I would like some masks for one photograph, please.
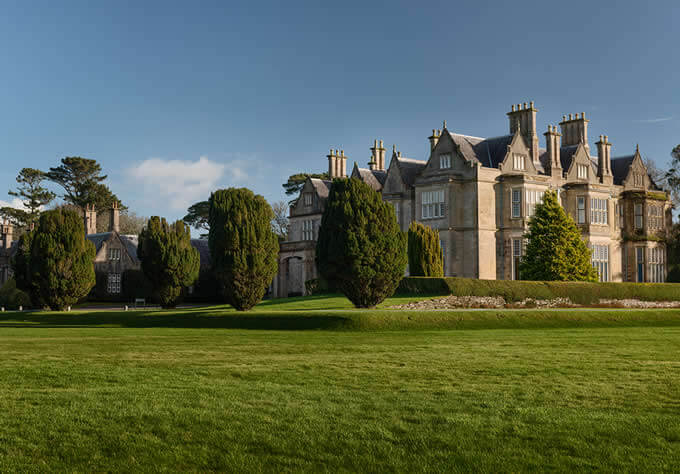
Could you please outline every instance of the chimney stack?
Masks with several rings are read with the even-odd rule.
[[[94,205],[86,204],[84,214],[85,234],[88,235],[97,233],[97,229],[96,222],[97,214]]]
[[[560,125],[564,139],[563,140],[563,145],[568,146],[577,145],[582,142],[585,146],[587,150],[589,150],[588,137],[588,124],[589,120],[586,119],[585,112],[581,114],[577,113],[574,119],[573,114],[569,114],[569,116],[563,116],[563,120]]]
[[[607,136],[600,135],[599,140],[596,144],[598,149],[598,176],[601,182],[607,184],[611,184],[613,180],[611,169],[611,144],[608,140]]]
[[[433,129],[432,131],[432,135],[428,138],[430,142],[430,146],[432,152],[433,151],[437,144],[441,135],[441,132],[437,130]]]
[[[509,120],[509,126],[510,134],[514,134],[519,130],[522,135],[529,150],[533,162],[537,164],[539,160],[539,143],[536,128],[536,115],[538,111],[534,106],[534,102],[532,100],[527,107],[527,103],[514,105],[511,106],[511,111],[507,113]]]
[[[329,161],[329,175],[331,180],[337,178],[341,178],[346,177],[346,163],[347,157],[344,153],[344,150],[339,150],[341,151],[331,149],[330,153],[327,157]]]
[[[546,146],[548,157],[548,163],[552,177],[562,177],[562,170],[560,156],[560,140],[561,134],[557,131],[557,127],[548,124],[548,131],[544,134],[546,141]]]
[[[110,212],[110,216],[109,231],[118,233],[120,230],[119,221],[120,213],[119,204],[114,201],[111,208]]]
[[[368,164],[369,164],[369,169],[374,170],[378,170],[385,171],[385,149],[383,146],[383,140],[378,141],[378,139],[374,140],[374,145],[371,149],[371,159]]]
[[[13,241],[13,226],[10,222],[6,221],[2,224],[2,233],[3,249],[10,249]]]

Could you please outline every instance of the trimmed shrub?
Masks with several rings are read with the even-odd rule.
[[[137,253],[140,260],[143,273],[151,284],[154,294],[158,296],[160,305],[164,308],[172,308],[176,307],[183,289],[193,284],[198,277],[200,262],[199,252],[190,244],[190,228],[180,219],[170,226],[164,218],[152,216],[139,237]]]
[[[32,233],[29,258],[31,298],[34,302],[39,301],[54,310],[62,310],[86,297],[95,284],[95,275],[93,262],[95,255],[95,246],[85,238],[82,218],[73,211],[58,209],[45,212],[41,215],[38,226]]]
[[[415,221],[409,226],[408,235],[408,253],[409,273],[413,276],[438,277],[443,277],[443,258],[438,231]]]
[[[27,308],[30,306],[31,302],[29,295],[16,287],[16,282],[14,278],[10,278],[0,289],[0,306],[10,310],[15,310],[21,307]]]
[[[337,287],[356,307],[373,307],[394,293],[403,275],[407,260],[405,234],[401,232],[397,223],[393,207],[368,185],[355,178],[334,180],[321,222],[316,250],[316,261],[320,273],[333,287]]]
[[[482,280],[451,277],[439,278],[407,277],[401,281],[398,292],[404,294],[473,296],[501,296],[509,303],[518,302],[528,298],[539,300],[548,300],[558,298],[569,298],[573,303],[585,305],[598,303],[600,299],[636,299],[644,301],[680,301],[680,284],[666,283],[601,282],[571,282],[492,280]]]
[[[525,280],[554,281],[597,281],[597,273],[591,263],[591,252],[582,238],[579,230],[571,217],[567,214],[559,203],[555,192],[546,192],[543,201],[536,206],[534,216],[530,219],[528,232],[525,236],[528,240],[525,256],[521,259],[520,270],[520,279]]]
[[[214,192],[210,197],[209,220],[209,243],[212,265],[217,279],[222,287],[226,301],[239,311],[249,310],[261,300],[277,272],[279,244],[277,235],[272,230],[271,221],[274,215],[271,208],[264,198],[247,189],[228,188]]]

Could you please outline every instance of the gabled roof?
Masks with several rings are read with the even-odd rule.
[[[309,178],[316,192],[320,198],[325,199],[327,198],[329,194],[332,181],[327,180],[323,180],[316,178]]]
[[[403,157],[399,157],[393,156],[392,159],[395,160],[400,170],[404,183],[412,187],[414,185],[416,177],[427,165],[426,161],[419,160]]]
[[[373,170],[362,168],[358,168],[355,162],[355,167],[353,172],[353,176],[355,169],[358,174],[360,179],[371,187],[374,191],[381,191],[383,187],[386,180],[387,173],[383,170]]]
[[[507,153],[508,146],[511,145],[514,135],[506,135],[488,138],[476,137],[458,134],[449,132],[452,139],[459,148],[460,152],[466,160],[481,163],[483,167],[495,168],[499,168]],[[538,170],[543,171],[544,162],[539,159]],[[543,149],[539,149],[539,157],[546,151]]]
[[[207,239],[191,239],[191,245],[199,251],[200,257],[200,268],[202,269],[210,267],[211,263],[211,259],[210,252]]]
[[[633,155],[623,156],[619,157],[611,158],[611,169],[615,185],[622,185],[628,174],[631,165],[635,157],[634,153]]]

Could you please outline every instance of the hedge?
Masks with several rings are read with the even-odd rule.
[[[673,283],[591,282],[526,281],[504,280],[485,280],[450,277],[439,278],[417,277],[405,277],[400,284],[396,294],[450,295],[465,296],[501,296],[509,303],[521,301],[527,298],[545,300],[560,298],[569,298],[574,304],[596,304],[601,299],[619,300],[624,299],[635,299],[645,301],[680,301],[680,284]]]

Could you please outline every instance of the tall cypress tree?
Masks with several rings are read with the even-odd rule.
[[[60,310],[79,301],[88,294],[96,282],[94,268],[95,247],[91,242],[85,239],[82,219],[73,211],[58,209],[42,213],[37,228],[31,233],[30,244],[30,256],[27,262],[30,272],[31,299],[42,303],[54,310]]]
[[[567,215],[559,203],[555,192],[546,192],[544,198],[543,203],[537,204],[534,216],[530,219],[528,232],[525,236],[528,240],[525,256],[520,263],[520,278],[527,280],[558,281],[597,281],[597,274],[591,263],[591,252],[581,237],[581,233],[571,217]]]
[[[226,301],[239,311],[249,310],[261,300],[272,281],[278,269],[278,254],[279,248],[278,239],[271,226],[273,211],[264,198],[247,189],[228,188],[214,192],[210,197],[209,218],[209,246],[213,268],[219,281],[223,288]]]
[[[442,251],[439,239],[439,235],[438,231],[415,221],[409,226],[408,235],[408,250],[409,272],[411,276],[443,277],[443,266]]]
[[[356,178],[335,180],[333,182],[320,227],[316,251],[317,266],[322,276],[342,291],[356,307],[373,307],[394,293],[403,275],[407,261],[405,234],[399,229],[393,207],[382,200],[381,196],[369,186]]]
[[[154,291],[159,297],[160,303],[163,308],[171,308],[177,305],[183,288],[191,286],[198,278],[200,263],[200,254],[191,244],[190,229],[183,221],[177,221],[170,226],[164,218],[153,216],[140,234],[137,252],[140,259],[143,273],[151,283]]]

